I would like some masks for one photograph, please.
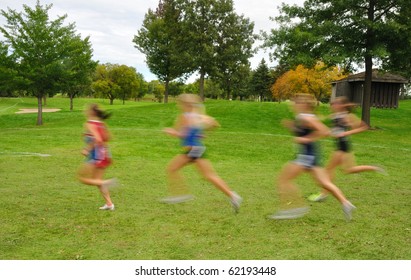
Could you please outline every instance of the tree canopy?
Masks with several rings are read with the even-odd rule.
[[[97,66],[94,76],[92,86],[97,96],[108,98],[112,105],[115,99],[121,99],[124,105],[125,99],[134,98],[138,98],[145,90],[142,85],[141,76],[138,75],[135,68],[124,65],[106,63]]]
[[[4,44],[8,49],[13,64],[9,67],[14,71],[13,88],[24,90],[38,99],[38,110],[37,125],[43,124],[42,115],[42,98],[48,95],[52,95],[62,89],[69,89],[70,85],[64,80],[68,77],[73,77],[79,74],[76,79],[80,79],[83,66],[92,67],[91,58],[91,49],[88,39],[81,39],[80,36],[75,34],[75,24],[63,25],[67,15],[61,16],[54,20],[51,20],[48,13],[53,4],[42,6],[38,0],[34,8],[32,8],[27,5],[23,5],[24,12],[18,12],[9,8],[6,10],[1,10],[1,15],[6,18],[7,24],[0,29],[6,39],[2,48],[4,52]],[[80,58],[84,61],[79,62]],[[85,55],[81,57],[80,53]]]
[[[232,0],[160,0],[159,5],[156,11],[150,10],[146,14],[143,26],[138,32],[133,41],[141,52],[146,55],[146,62],[152,72],[162,81],[166,83],[166,92],[165,101],[167,103],[168,83],[173,80],[198,71],[200,75],[200,95],[204,98],[204,81],[207,76],[214,78],[226,92],[227,96],[231,94],[237,71],[244,65],[248,65],[248,60],[252,55],[252,45],[254,41],[253,29],[255,25],[248,19],[235,13]]]
[[[410,20],[409,14],[411,2],[407,0],[307,0],[302,7],[283,4],[280,9],[280,16],[274,19],[279,23],[279,29],[273,29],[270,34],[265,34],[265,46],[272,48],[272,56],[280,60],[281,64],[289,65],[290,69],[300,64],[307,66],[313,66],[318,60],[322,60],[328,65],[340,65],[347,70],[352,70],[356,64],[365,65],[366,77],[364,89],[362,109],[362,119],[370,125],[370,105],[372,64],[385,62],[386,65],[391,65],[391,70],[395,70],[395,66],[391,62],[398,59],[398,52],[410,56],[410,51],[404,51],[404,45],[408,50],[410,46]],[[396,41],[393,45],[393,36],[396,36]],[[408,62],[411,57],[407,56]]]
[[[339,67],[326,67],[323,62],[319,62],[312,68],[307,68],[302,65],[297,66],[296,69],[288,71],[278,78],[271,88],[271,91],[274,98],[279,101],[285,100],[290,98],[296,94],[302,92],[312,94],[319,101],[328,100],[331,94],[331,82],[347,77]]]
[[[185,1],[165,0],[160,0],[158,7],[155,11],[150,9],[146,14],[142,27],[134,37],[133,41],[137,49],[141,52],[146,55],[146,62],[149,68],[161,81],[165,82],[165,103],[168,103],[168,87],[170,82],[192,71],[187,46],[188,39],[186,29],[184,29],[183,20],[184,12],[180,2]]]

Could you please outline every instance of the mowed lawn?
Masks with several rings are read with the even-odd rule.
[[[161,129],[172,124],[179,111],[175,103],[166,104],[127,101],[123,106],[119,100],[111,107],[106,100],[76,99],[73,112],[69,111],[69,99],[56,97],[47,99],[47,108],[61,108],[60,112],[44,113],[44,126],[35,126],[36,114],[14,114],[21,108],[36,108],[36,100],[29,98],[0,98],[0,259],[7,260],[101,259],[106,260],[154,260],[165,259],[188,260],[238,260],[300,259],[304,260],[411,259],[411,193],[410,178],[411,128],[411,101],[402,101],[398,110],[372,110],[372,125],[375,129],[352,137],[358,164],[377,164],[385,167],[390,176],[373,173],[350,175],[338,173],[336,183],[357,207],[353,220],[347,223],[339,205],[333,197],[322,203],[311,203],[311,212],[300,220],[274,221],[266,218],[278,209],[276,179],[283,165],[294,157],[294,145],[288,132],[280,126],[281,119],[292,117],[288,104],[227,101],[206,101],[207,112],[221,122],[222,128],[209,133],[205,141],[208,147],[208,157],[221,177],[245,199],[239,213],[235,215],[226,197],[209,183],[203,180],[191,165],[183,171],[196,199],[185,204],[165,205],[158,200],[167,195],[165,168],[172,157],[180,152],[178,140],[166,136]],[[121,184],[111,192],[117,210],[111,212],[97,210],[104,203],[95,187],[82,185],[76,179],[76,173],[83,160],[81,154],[85,104],[97,102],[114,114],[107,122],[114,137],[111,143],[114,165],[107,170],[107,177],[117,177]],[[305,197],[320,190],[307,174],[296,180]],[[325,163],[334,147],[331,139],[323,139],[322,144],[322,155]],[[318,108],[321,115],[325,116],[330,112],[327,104]]]

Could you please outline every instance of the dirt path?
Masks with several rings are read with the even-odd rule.
[[[22,114],[33,113],[37,113],[38,111],[38,109],[36,108],[34,109],[18,109],[21,110],[15,113],[18,114]],[[54,108],[47,108],[46,110],[44,107],[42,111],[43,113],[48,112],[56,112],[61,110],[62,109]]]

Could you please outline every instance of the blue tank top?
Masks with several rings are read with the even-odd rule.
[[[201,116],[195,113],[186,113],[185,116],[190,124],[184,128],[184,136],[182,139],[182,146],[203,146],[201,140],[203,137],[203,128],[199,120],[200,117]]]

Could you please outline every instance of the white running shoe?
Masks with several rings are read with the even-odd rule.
[[[301,208],[297,208],[285,210],[281,210],[274,214],[269,216],[268,218],[271,219],[277,220],[290,219],[294,219],[299,218],[303,216],[309,212],[309,207],[299,207]]]
[[[352,219],[352,212],[357,208],[350,202],[348,201],[342,205],[342,208],[345,215],[346,220],[349,221]]]
[[[186,194],[188,195],[183,195],[173,196],[161,199],[160,202],[168,204],[176,204],[186,202],[194,199],[194,196],[190,194]]]
[[[376,172],[385,176],[388,176],[389,175],[386,170],[382,167],[380,166],[376,166],[376,170],[375,170]]]
[[[111,211],[115,210],[115,207],[113,203],[111,206],[109,206],[106,204],[98,209],[103,210],[111,210]]]
[[[232,192],[232,196],[230,201],[234,209],[235,213],[238,213],[239,211],[240,206],[243,200],[242,197],[239,196],[236,192]]]

